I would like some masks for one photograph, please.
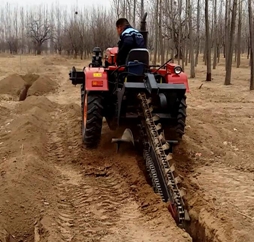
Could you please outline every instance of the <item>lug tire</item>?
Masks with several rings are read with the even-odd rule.
[[[82,139],[87,148],[96,148],[100,142],[102,126],[103,114],[103,98],[100,94],[91,92],[87,92],[85,90],[83,95],[82,96],[82,103],[84,104],[81,104],[82,108]],[[86,113],[84,110],[86,109],[85,105],[87,108]]]
[[[80,88],[81,88],[80,92],[81,90],[81,118],[82,116],[81,125],[81,134],[83,133],[83,129],[84,115],[84,97],[85,93],[84,89],[84,85],[82,84]]]

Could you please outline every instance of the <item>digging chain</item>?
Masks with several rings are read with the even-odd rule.
[[[147,99],[146,94],[141,93],[137,96],[141,101],[142,111],[144,119],[144,123],[146,130],[147,135],[151,143],[151,147],[154,151],[156,159],[152,159],[151,154],[149,151],[149,147],[145,146],[143,153],[146,163],[147,169],[151,178],[152,182],[155,192],[160,194],[164,202],[170,202],[169,207],[172,214],[174,218],[177,222],[179,226],[183,225],[185,220],[185,214],[184,203],[182,197],[184,196],[184,192],[179,189],[177,185],[180,181],[180,178],[174,176],[174,172],[175,168],[173,164],[169,165],[172,160],[172,155],[170,152],[170,147],[169,143],[165,139],[161,124],[159,122],[159,117],[152,114],[153,110],[151,103],[151,99]],[[160,183],[164,181],[164,186],[167,192],[163,192],[162,189],[163,184]],[[155,162],[158,162],[157,167],[159,167],[159,170],[154,167],[156,167]],[[163,178],[159,179],[160,175]]]
[[[146,162],[146,165],[147,171],[152,182],[153,188],[154,188],[154,192],[160,194],[161,198],[162,196],[163,201],[165,201],[162,190],[157,173],[151,157],[147,149],[144,149],[143,154],[143,156]]]

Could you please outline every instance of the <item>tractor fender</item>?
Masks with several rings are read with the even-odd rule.
[[[178,84],[184,84],[186,88],[186,92],[189,93],[190,91],[188,82],[188,78],[186,74],[182,72],[183,73],[178,74],[172,73],[173,74],[168,74],[166,77],[166,79],[167,83]]]
[[[85,79],[85,90],[88,91],[107,91],[109,90],[108,83],[108,75],[104,68],[102,67],[87,67],[84,69]]]

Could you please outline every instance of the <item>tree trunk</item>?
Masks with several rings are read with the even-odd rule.
[[[181,22],[182,8],[182,0],[179,0],[179,5],[178,9],[179,13],[179,22],[178,37],[177,52],[178,64],[180,64],[180,60],[183,58],[182,47],[182,26]]]
[[[209,17],[208,12],[209,4],[209,0],[205,0],[205,18],[206,40],[206,56],[207,70],[206,81],[211,81],[211,45],[209,25]]]
[[[135,19],[136,13],[136,0],[133,0],[133,27],[137,26],[136,25],[136,17]]]
[[[155,65],[157,64],[157,60],[158,44],[157,42],[158,38],[158,10],[159,0],[156,0],[156,9],[154,18],[155,34],[155,44],[154,55],[153,64]]]
[[[213,50],[214,54],[213,59],[213,69],[216,69],[217,61],[217,50],[218,36],[217,21],[217,0],[214,0],[214,26],[213,24],[214,28],[214,35],[213,33],[214,39],[214,43]]]
[[[248,0],[248,4],[249,18],[249,23],[250,41],[250,63],[251,67],[250,82],[250,90],[254,90],[254,32],[253,27],[254,29],[253,22],[253,13],[252,4],[252,0]]]
[[[185,19],[186,17],[184,32],[184,36],[186,36],[183,42],[182,47],[183,45],[183,51],[184,53],[182,63],[182,68],[184,72],[185,66],[189,65],[188,64],[188,50],[187,45],[188,29],[188,21],[187,23],[188,19],[188,0],[186,0],[185,3],[186,6],[185,11]]]
[[[241,30],[242,26],[242,0],[239,0],[239,4],[238,19],[238,28],[237,45],[237,54],[236,52],[237,60],[237,68],[239,68],[241,63],[241,36],[242,28]]]
[[[198,0],[197,7],[197,42],[196,53],[195,62],[195,66],[197,66],[198,62],[199,53],[200,45],[200,0]]]
[[[248,38],[248,42],[247,45],[248,43],[247,49],[248,53],[247,54],[247,59],[251,58],[250,57],[250,38]]]
[[[190,0],[188,0],[189,14],[188,12],[189,18],[189,32],[190,46],[189,50],[190,60],[190,76],[191,78],[195,78],[195,68],[194,51],[193,36],[192,19],[192,5],[190,4]]]
[[[229,50],[229,40],[232,41],[229,39],[230,33],[230,10],[231,0],[226,0],[225,15],[225,42],[224,40],[225,46],[225,63],[226,63],[227,63],[228,54]],[[225,71],[226,69],[226,64],[225,64]]]
[[[41,43],[37,43],[36,48],[36,55],[41,55],[42,51],[42,44]]]
[[[159,29],[159,36],[160,52],[161,60],[161,64],[165,62],[165,52],[163,43],[162,28],[162,0],[159,0],[159,27],[158,25]]]
[[[228,51],[226,61],[226,73],[225,80],[224,84],[226,85],[230,85],[231,84],[231,80],[232,64],[233,52],[234,36],[236,20],[237,6],[237,0],[233,0],[233,7],[231,21],[231,26],[230,35],[228,41]]]

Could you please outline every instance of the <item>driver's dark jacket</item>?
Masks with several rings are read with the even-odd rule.
[[[128,28],[125,28],[120,37],[120,41],[118,43],[118,53],[116,63],[117,61],[117,65],[122,65],[126,64],[126,59],[130,50],[134,48],[145,48],[145,44],[143,36],[139,31],[135,29],[130,26],[126,27]]]

